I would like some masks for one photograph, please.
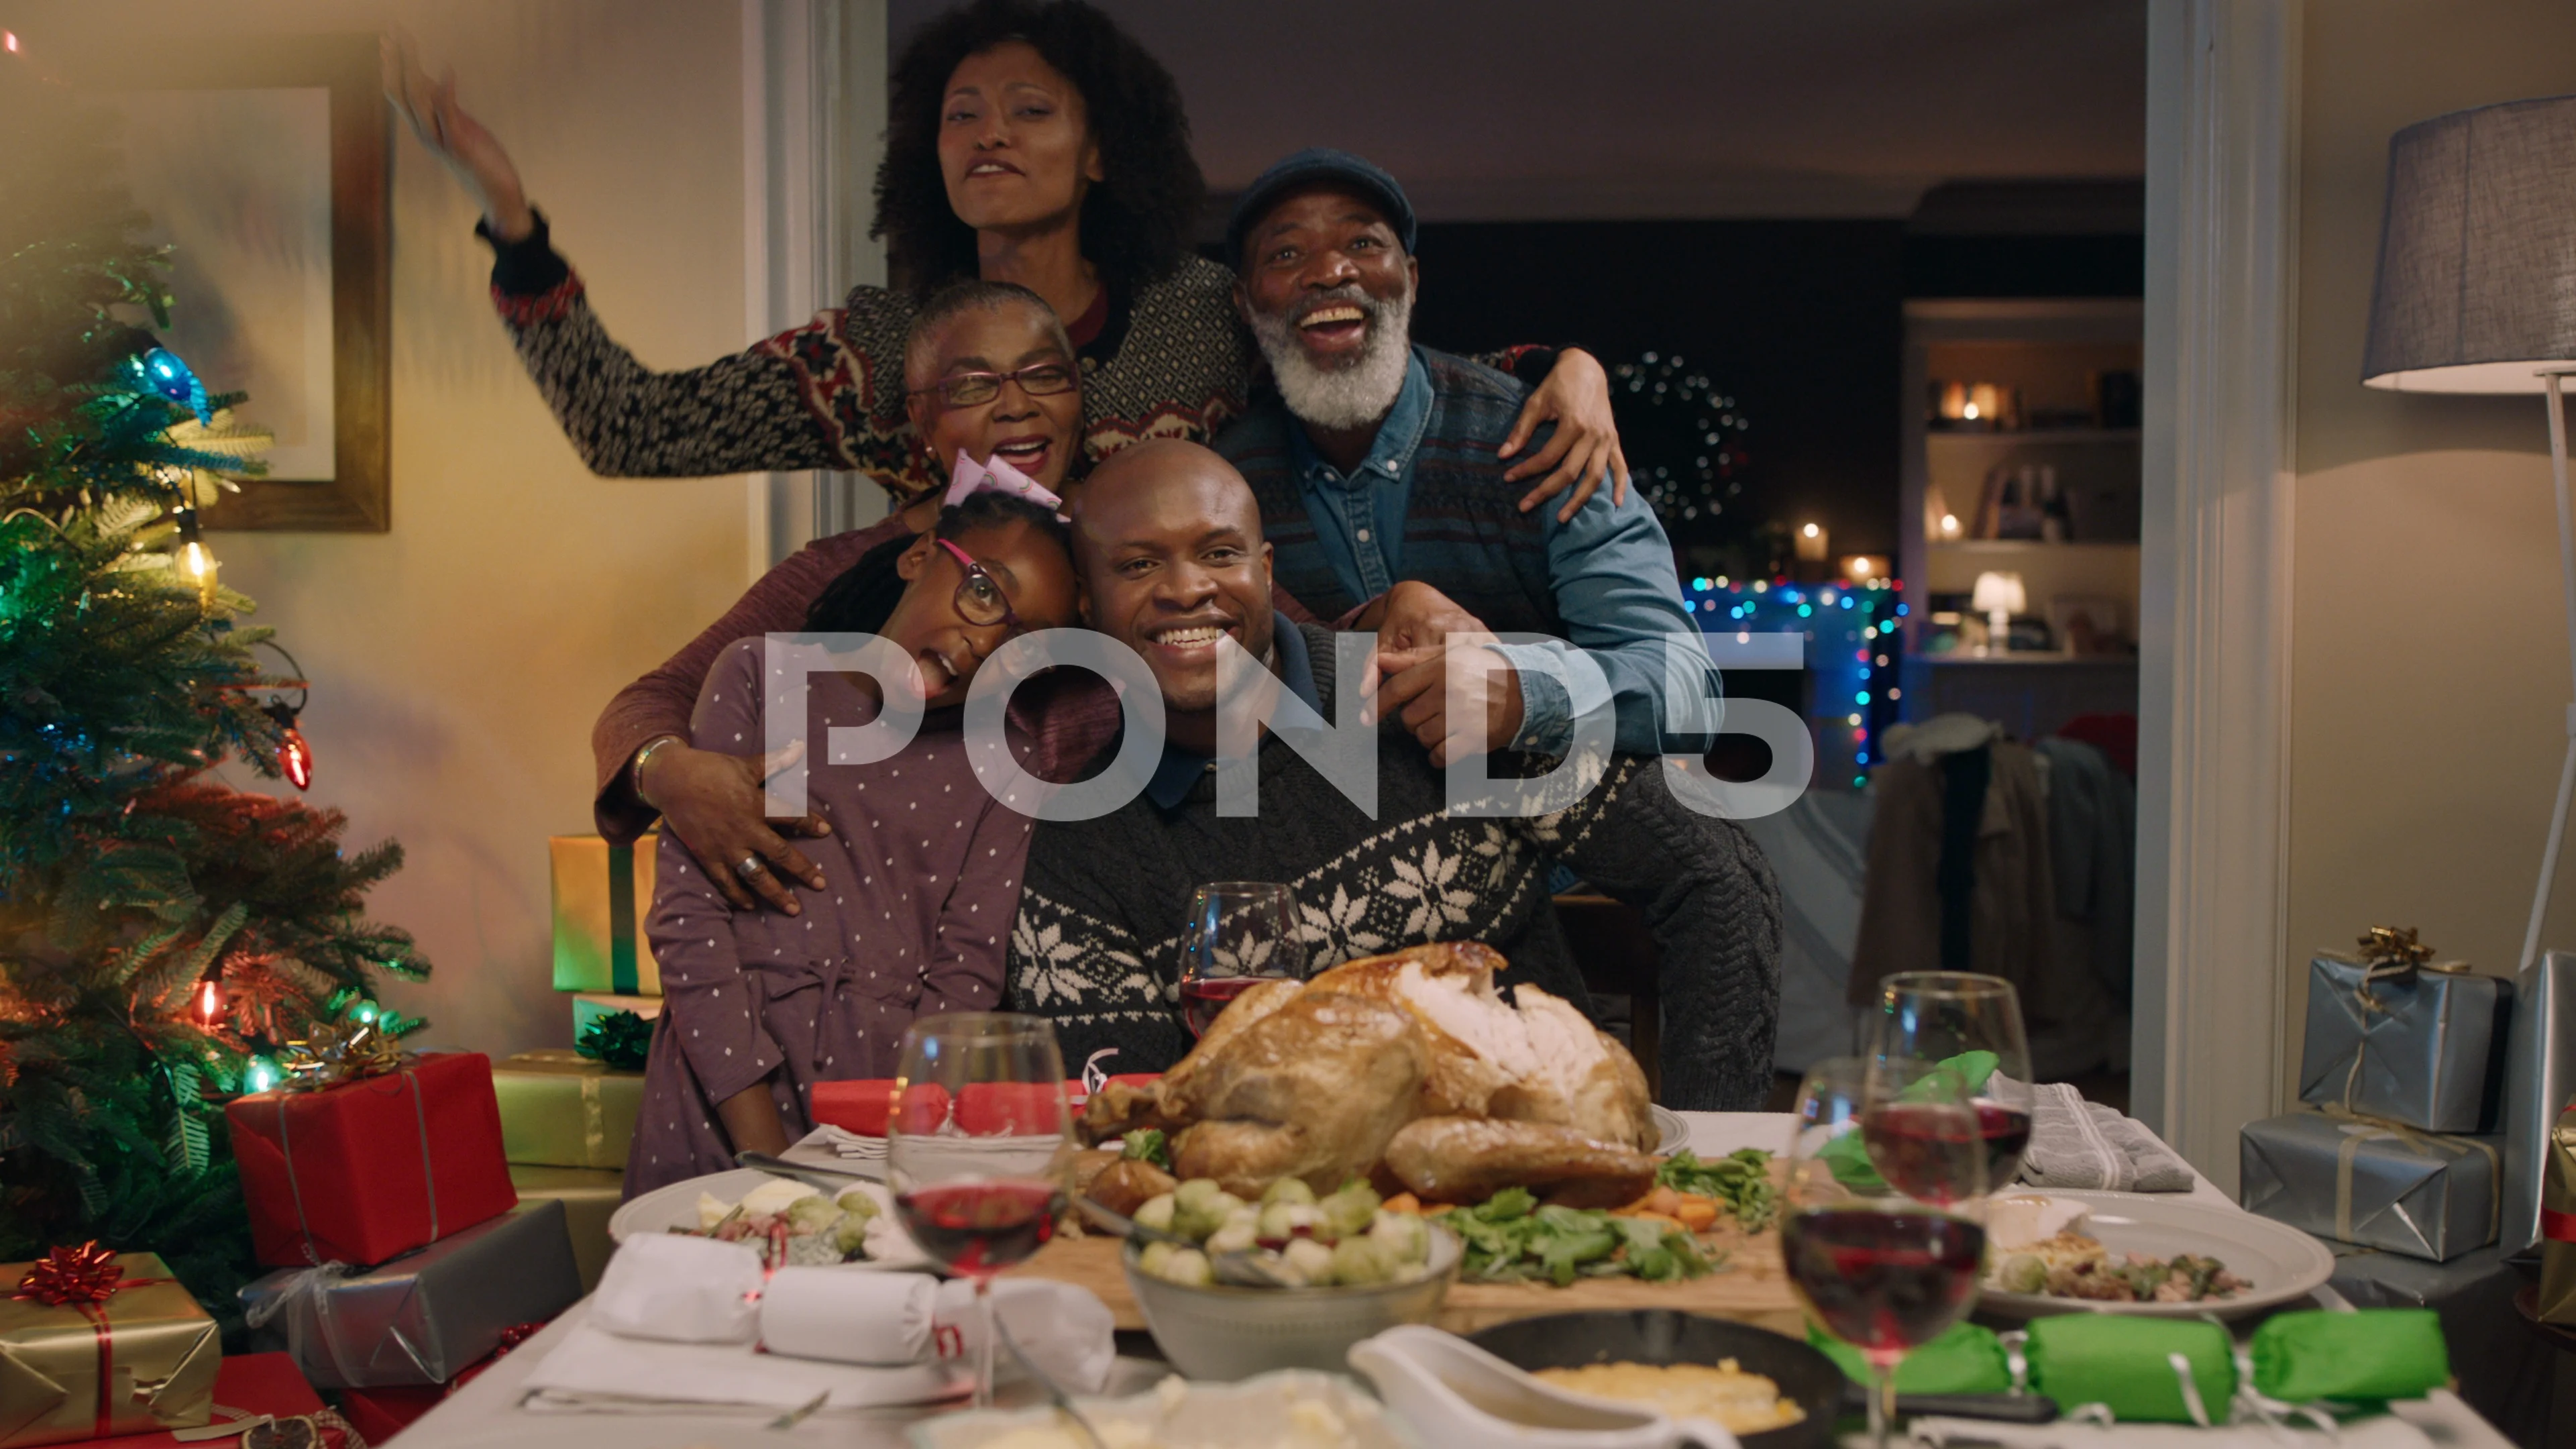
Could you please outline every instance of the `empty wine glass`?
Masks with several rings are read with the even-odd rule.
[[[2017,992],[2012,984],[1998,977],[1965,973],[1921,972],[1891,975],[1882,981],[1876,1014],[1871,1018],[1867,1050],[1880,1059],[1957,1062],[1966,1073],[1980,1133],[1988,1148],[1987,1184],[2000,1192],[2014,1181],[2032,1130],[2033,1091],[2030,1052]]]
[[[975,1406],[991,1405],[995,1334],[990,1281],[997,1273],[1028,1258],[1048,1241],[1064,1203],[1074,1144],[1061,1051],[1051,1022],[1017,1013],[958,1013],[923,1017],[907,1029],[901,1049],[887,1149],[888,1181],[907,1232],[927,1256],[973,1283],[981,1334],[975,1374]]]
[[[1858,1350],[1869,1366],[1869,1424],[1875,1449],[1886,1449],[1893,1410],[1893,1373],[1906,1353],[1945,1333],[1974,1306],[1983,1258],[1984,1151],[1975,1130],[1976,1116],[1959,1073],[1930,1063],[1842,1057],[1817,1064],[1802,1082],[1787,1182],[1781,1246],[1789,1279],[1817,1324]]]
[[[1298,909],[1289,886],[1268,882],[1212,882],[1195,889],[1182,941],[1178,982],[1185,1020],[1194,1037],[1202,1035],[1232,1000],[1265,979],[1304,980],[1307,954],[1299,933]]]

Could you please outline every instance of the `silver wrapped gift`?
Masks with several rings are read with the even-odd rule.
[[[2541,1238],[2542,1179],[2552,1130],[2562,1109],[2576,1096],[2576,953],[2551,951],[2519,975],[2507,1059],[2505,1116],[2505,1184],[2500,1243],[2510,1255],[2535,1249]]]
[[[2494,1131],[2502,1078],[2505,1026],[2514,996],[2513,983],[2469,973],[2463,965],[2430,963],[2431,951],[2415,943],[2413,932],[2379,929],[2364,938],[2359,956],[2319,955],[2311,961],[2299,1100],[2441,1133]]]
[[[562,1201],[536,1202],[368,1270],[336,1264],[273,1271],[240,1290],[257,1349],[290,1351],[310,1383],[322,1389],[441,1384],[498,1348],[507,1329],[551,1320],[583,1295]]]
[[[2244,1208],[2319,1236],[2442,1262],[2494,1241],[2498,1206],[2498,1139],[2444,1136],[2392,1125],[2299,1111],[2247,1124],[2240,1133],[2240,1200]]]

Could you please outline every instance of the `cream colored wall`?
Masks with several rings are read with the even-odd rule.
[[[316,683],[303,726],[318,759],[310,800],[347,811],[352,843],[398,837],[410,859],[371,899],[377,916],[413,931],[436,968],[431,984],[386,992],[401,1009],[433,1018],[429,1041],[497,1052],[569,1042],[569,1004],[550,990],[547,835],[589,830],[589,726],[606,699],[720,612],[744,585],[747,507],[741,479],[604,481],[582,468],[522,370],[487,302],[488,252],[471,232],[476,213],[442,168],[404,132],[394,147],[393,530],[380,535],[213,535],[225,582],[250,594]],[[226,30],[370,32],[397,21],[461,75],[460,96],[508,145],[610,328],[649,366],[690,366],[744,345],[741,10],[722,0],[416,0],[402,5],[273,1],[222,6]],[[18,21],[35,38],[65,15],[157,45],[215,21],[205,5],[85,0]]]
[[[2440,949],[2492,974],[2513,972],[2544,842],[2571,695],[2542,405],[2532,398],[2413,398],[2362,388],[2358,382],[2391,134],[2407,124],[2462,107],[2576,90],[2576,8],[2549,0],[2315,0],[2304,8],[2297,333],[2296,508],[2291,730],[2286,1062],[2295,1074],[2308,955],[2319,946],[2347,946],[2366,925],[2415,925]],[[2544,944],[2576,946],[2576,893],[2562,871]]]

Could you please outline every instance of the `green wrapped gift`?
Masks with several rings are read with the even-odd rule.
[[[1969,1323],[1960,1323],[1926,1345],[1911,1351],[1899,1364],[1894,1376],[1896,1391],[1901,1394],[2002,1394],[2012,1390],[2012,1377],[2006,1352],[1994,1331]],[[1807,1340],[1835,1361],[1854,1383],[1866,1385],[1869,1381],[1866,1359],[1855,1349],[1810,1322]]]
[[[500,1110],[504,1156],[510,1163],[596,1169],[620,1169],[625,1165],[643,1098],[644,1074],[639,1071],[617,1071],[566,1048],[516,1054],[494,1066],[491,1079]]]
[[[2085,1404],[2102,1403],[2121,1422],[2226,1423],[2238,1380],[2228,1331],[2214,1322],[2081,1313],[2035,1319],[2030,1325],[2024,1353],[2032,1389],[2055,1400],[2068,1413]],[[2179,1353],[2187,1363],[2202,1412],[2196,1415],[2171,1357]]]
[[[2269,1398],[2304,1404],[2322,1400],[2369,1403],[2418,1398],[2449,1383],[2451,1376],[2438,1313],[2430,1309],[2376,1309],[2353,1312],[2300,1311],[2277,1314],[2256,1330],[2249,1345],[2254,1387]]]
[[[622,1201],[622,1172],[555,1166],[515,1164],[509,1169],[512,1182],[522,1203],[550,1199],[564,1203],[567,1229],[584,1293],[595,1289],[615,1248],[607,1224]]]

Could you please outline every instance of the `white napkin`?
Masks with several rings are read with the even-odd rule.
[[[887,1154],[886,1138],[861,1135],[830,1124],[822,1124],[794,1144],[795,1148],[821,1149],[842,1159],[864,1161],[883,1161]]]
[[[763,1264],[753,1245],[680,1234],[635,1234],[619,1246],[596,1291],[589,1322],[603,1331],[630,1338],[675,1342],[750,1344],[758,1333]]]
[[[839,1409],[920,1403],[961,1394],[972,1380],[960,1364],[930,1362],[900,1367],[855,1367],[761,1353],[751,1344],[677,1344],[616,1336],[585,1322],[578,1325],[529,1373],[525,1408],[540,1412],[652,1412],[676,1405],[741,1407],[774,1412],[799,1408],[826,1394],[827,1407]]]
[[[2069,1189],[2103,1189],[2144,1192],[2189,1192],[2197,1181],[2188,1165],[2168,1149],[2144,1125],[2107,1106],[2086,1101],[2072,1085],[2057,1083],[2033,1087],[2033,1132],[2024,1154],[2022,1179],[2033,1186]]]

